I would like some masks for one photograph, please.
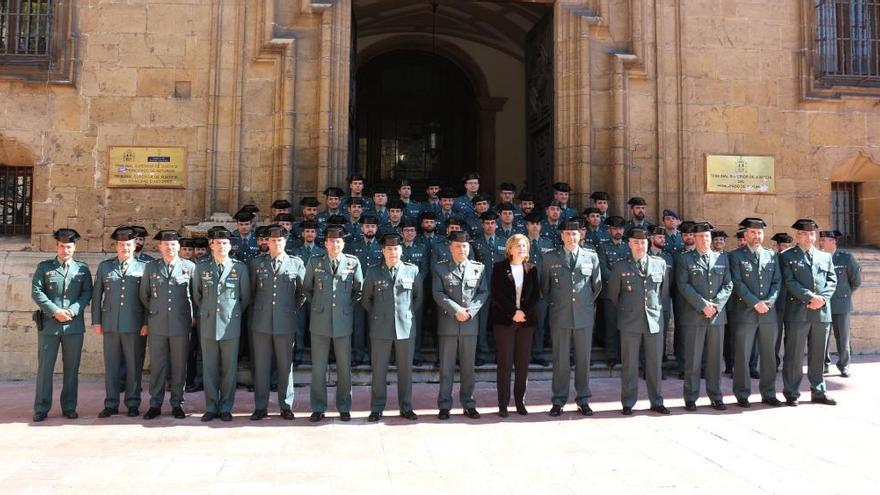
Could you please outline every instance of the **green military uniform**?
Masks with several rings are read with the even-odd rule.
[[[140,300],[147,309],[146,323],[149,333],[151,371],[150,384],[150,409],[160,412],[164,400],[166,376],[170,376],[170,404],[179,418],[184,399],[184,388],[187,370],[187,360],[189,352],[189,336],[193,326],[195,311],[192,298],[192,284],[197,265],[191,261],[176,257],[167,263],[164,259],[156,260],[146,265],[140,287]],[[165,231],[161,231],[157,235],[159,239]]]
[[[679,291],[685,302],[680,313],[676,314],[676,327],[684,332],[685,378],[683,382],[683,393],[686,404],[692,406],[699,396],[701,371],[705,350],[705,370],[706,392],[715,408],[723,408],[723,395],[720,385],[724,336],[724,327],[728,318],[725,307],[733,289],[730,273],[728,255],[723,252],[716,252],[711,249],[704,253],[694,250],[682,255],[680,264],[676,266],[675,282]],[[711,304],[715,304],[717,311],[713,317],[707,319],[702,310]],[[709,232],[712,226],[706,223],[698,226],[696,232]]]
[[[539,273],[542,294],[548,306],[553,358],[552,395],[552,405],[561,408],[568,401],[571,370],[569,357],[572,337],[575,345],[575,403],[586,411],[591,393],[589,385],[589,377],[596,303],[602,287],[601,270],[597,254],[590,248],[578,247],[571,253],[562,247],[545,255]]]
[[[52,402],[54,369],[59,346],[62,352],[63,372],[63,385],[60,398],[62,412],[71,416],[75,415],[78,396],[78,375],[85,327],[83,313],[91,299],[93,286],[88,264],[71,258],[63,265],[57,257],[39,263],[32,278],[32,298],[39,308],[39,313],[34,315],[38,328],[38,364],[34,408],[35,420],[42,420],[51,408]],[[75,242],[80,236],[71,229],[61,229],[55,232],[55,239],[64,243]],[[73,314],[71,321],[59,322],[54,317],[55,313],[64,308]]]
[[[852,294],[861,286],[861,267],[852,254],[845,251],[837,250],[833,253],[832,258],[837,278],[837,286],[831,300],[832,322],[832,328],[838,354],[837,368],[844,377],[850,374],[849,368],[851,351],[850,340],[850,317],[852,310]],[[829,348],[826,342],[825,366],[831,363]]]
[[[251,283],[254,293],[250,324],[252,331],[254,359],[254,391],[255,411],[263,413],[267,410],[270,390],[271,365],[274,358],[277,367],[278,379],[277,389],[279,406],[283,412],[292,410],[294,399],[293,366],[294,337],[297,315],[304,301],[303,282],[305,275],[305,266],[300,258],[281,253],[276,259],[268,254],[255,259],[251,273]],[[272,236],[282,230],[279,226]]]
[[[203,360],[203,376],[206,407],[206,414],[215,415],[231,414],[234,404],[237,373],[238,354],[244,313],[251,301],[250,277],[246,263],[230,258],[221,263],[213,259],[197,265],[192,276],[193,303],[199,310],[199,327]],[[221,235],[229,235],[227,231]]]
[[[416,331],[414,313],[421,303],[423,289],[418,267],[413,264],[400,261],[393,268],[384,263],[368,269],[364,282],[362,304],[368,315],[370,323],[371,357],[372,368],[371,413],[381,415],[385,408],[387,395],[386,380],[392,349],[395,353],[397,366],[398,407],[401,414],[412,411],[412,364]],[[391,245],[392,241],[386,240],[384,245]]]
[[[532,342],[532,354],[531,359],[533,363],[539,363],[546,366],[546,362],[544,358],[545,343],[544,338],[547,326],[547,316],[548,306],[542,294],[536,304],[536,314],[537,320]],[[536,239],[529,238],[530,247],[529,252],[529,261],[534,264],[538,272],[540,278],[541,268],[545,257],[556,250],[551,240],[539,235]],[[531,214],[526,217],[531,222],[536,223],[540,222],[539,215],[531,216]]]
[[[751,390],[749,363],[756,336],[760,358],[760,378],[759,387],[762,400],[776,404],[775,380],[776,376],[775,344],[777,336],[777,318],[776,303],[779,297],[782,278],[777,256],[772,250],[760,246],[753,252],[748,245],[732,251],[729,256],[731,276],[734,286],[734,296],[728,306],[728,314],[734,334],[734,362],[733,391],[738,403],[742,404],[748,400]],[[754,307],[763,300],[771,309],[766,314],[759,314]]]
[[[296,312],[296,323],[294,341],[294,363],[295,365],[303,362],[306,348],[305,341],[306,331],[309,325],[310,306],[308,302],[304,302],[302,307]],[[308,245],[300,241],[295,244],[292,255],[299,257],[302,261],[305,267],[313,255],[326,255],[326,250],[315,243]]]
[[[814,247],[806,251],[798,244],[782,253],[781,258],[783,279],[787,290],[787,300],[785,313],[786,331],[791,333],[786,336],[783,369],[783,393],[788,404],[795,405],[800,395],[799,387],[803,377],[802,360],[805,347],[808,343],[808,375],[811,391],[811,396],[814,401],[826,401],[826,387],[823,375],[825,344],[831,323],[831,301],[837,285],[837,279],[831,255],[818,250]],[[806,306],[814,295],[825,299],[825,304],[820,309],[810,309]],[[793,227],[799,230],[816,230],[814,221],[797,221]]]
[[[458,358],[460,369],[460,399],[462,407],[467,410],[475,408],[476,404],[473,396],[475,383],[474,376],[475,357],[479,330],[479,314],[488,298],[489,293],[484,264],[469,259],[460,264],[451,259],[446,263],[435,265],[433,270],[432,291],[438,310],[438,330],[440,370],[440,384],[438,398],[438,408],[443,412],[452,408],[452,389],[455,371],[456,356]],[[468,235],[462,232],[453,232],[449,239],[467,243]],[[471,316],[466,322],[459,322],[455,316],[458,311],[464,309]]]
[[[369,327],[363,307],[358,304],[353,307],[354,317],[351,346],[354,361],[359,364],[368,364],[369,357],[367,337],[368,338]],[[345,244],[344,253],[358,257],[360,268],[365,271],[371,267],[379,265],[382,260],[382,248],[376,238],[369,239],[363,237]],[[361,216],[361,223],[377,223],[375,216],[371,214]]]
[[[119,375],[121,362],[124,360],[126,373],[125,380],[124,400],[125,406],[135,415],[141,403],[141,384],[144,360],[144,353],[140,345],[142,338],[139,332],[145,321],[144,307],[139,298],[139,291],[146,264],[133,256],[124,262],[115,257],[103,261],[99,264],[95,278],[91,308],[93,325],[101,325],[103,333],[103,353],[105,373],[105,392],[104,409],[118,410],[121,378]],[[116,235],[125,236],[125,232],[116,231],[113,236],[117,240],[127,240]]]
[[[660,387],[661,361],[663,348],[662,317],[662,300],[669,289],[666,274],[666,262],[659,258],[648,255],[640,262],[631,257],[615,264],[607,285],[608,297],[617,310],[616,321],[620,333],[621,343],[622,370],[621,379],[621,401],[624,408],[631,410],[638,398],[638,371],[640,347],[644,345],[645,363],[645,373],[648,395],[652,408],[663,407],[663,401]]]
[[[351,343],[354,321],[354,310],[361,298],[363,279],[360,262],[356,256],[341,253],[335,261],[328,255],[315,255],[308,261],[304,283],[305,295],[311,306],[310,324],[312,361],[312,372],[310,392],[310,403],[313,413],[323,414],[327,408],[327,391],[326,378],[331,343],[336,361],[337,380],[336,387],[336,406],[339,413],[351,413]],[[328,228],[328,239],[341,234],[336,228]]]
[[[619,327],[616,320],[618,312],[616,307],[607,290],[613,269],[616,264],[631,257],[629,246],[625,241],[617,242],[609,241],[601,244],[597,252],[600,262],[603,284],[603,289],[601,296],[605,351],[607,356],[607,365],[612,366],[620,362],[620,346],[621,336],[618,329]],[[622,217],[608,217],[617,227],[622,221]]]
[[[420,299],[418,306],[414,310],[414,326],[415,340],[413,344],[413,360],[414,364],[421,362],[418,356],[421,348],[423,336],[423,320],[425,309],[425,299],[424,294],[430,293],[429,289],[430,273],[430,247],[426,244],[420,243],[417,238],[415,241],[408,245],[404,242],[402,243],[403,251],[401,260],[407,263],[411,263],[417,266],[419,282],[422,286],[420,292],[424,295]],[[405,226],[409,226],[408,223],[416,221],[407,219]]]
[[[493,212],[486,212],[480,218],[480,232],[471,243],[476,259],[485,266],[488,289],[491,294],[491,288],[492,273],[495,263],[505,259],[505,252],[506,238],[496,235],[488,238],[483,234],[482,221],[486,219],[497,220],[497,215]],[[477,359],[481,363],[490,360],[492,352],[489,336],[490,327],[489,323],[491,308],[488,304],[479,314],[479,328]]]

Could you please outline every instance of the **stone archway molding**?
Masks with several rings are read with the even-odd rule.
[[[447,59],[461,69],[470,82],[474,90],[479,120],[477,141],[477,170],[481,176],[484,191],[491,191],[495,183],[496,152],[496,114],[502,110],[508,98],[491,96],[486,76],[480,66],[466,51],[450,41],[438,37],[433,44],[430,36],[406,34],[388,37],[370,45],[357,53],[357,67],[361,68],[380,56],[391,52],[403,50],[432,53]]]

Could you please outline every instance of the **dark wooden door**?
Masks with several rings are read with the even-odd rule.
[[[527,161],[526,188],[535,193],[538,201],[549,199],[552,195],[551,187],[554,180],[553,172],[554,166],[554,90],[553,51],[553,16],[551,10],[535,26],[528,34],[526,40],[526,117]]]
[[[368,184],[390,186],[404,178],[412,180],[414,197],[420,198],[423,194],[425,181],[432,177],[457,185],[463,173],[476,168],[477,120],[475,97],[472,85],[462,71],[451,61],[427,52],[412,50],[400,50],[377,57],[359,69],[357,76],[357,107],[356,169],[365,174]],[[440,151],[431,152],[427,137],[432,127],[440,134]]]

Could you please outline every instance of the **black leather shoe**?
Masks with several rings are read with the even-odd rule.
[[[629,416],[633,415],[633,409],[630,407],[623,407],[621,413],[626,416]]]
[[[823,374],[828,374],[829,372],[829,367],[826,363],[823,368]]]
[[[499,408],[498,415],[502,418],[507,418],[508,416],[508,411],[506,406],[499,406]]]
[[[228,412],[224,412],[220,414],[220,420],[224,422],[230,422],[233,420],[233,416]]]
[[[161,409],[152,407],[144,414],[143,419],[147,420],[151,420],[161,415]]]
[[[851,376],[851,374],[849,370],[841,370],[840,373],[840,377],[847,378]]]
[[[309,420],[309,422],[320,422],[325,417],[324,413],[318,412],[314,412],[310,415]]]
[[[268,413],[266,409],[258,409],[254,411],[250,417],[251,422],[252,421],[258,421],[264,418],[268,417]]]
[[[480,358],[476,358],[475,361],[475,366],[477,367],[481,367],[485,365],[486,365],[486,361],[484,359]]]
[[[110,417],[111,415],[115,415],[119,414],[119,413],[118,409],[114,408],[103,408],[99,413],[97,417],[102,419]]]
[[[378,422],[382,417],[382,413],[380,412],[371,412],[368,417],[368,422]]]
[[[349,412],[341,412],[339,416],[339,419],[344,422],[347,422],[351,420],[351,416]]]
[[[186,414],[183,408],[178,406],[179,407],[173,407],[172,410],[172,416],[176,419],[182,419],[186,418]]]
[[[524,405],[525,404],[517,404],[516,407],[516,411],[518,415],[528,415],[528,411]]]
[[[732,376],[733,373],[732,368],[725,368],[723,372],[723,374],[728,376]]]
[[[798,406],[798,402],[797,399],[788,399],[785,401],[785,405],[789,407],[796,407]]]
[[[666,415],[670,414],[670,412],[668,408],[667,409],[664,405],[660,405],[658,406],[654,406],[649,409],[660,414]]]
[[[438,419],[443,420],[449,420],[450,418],[450,413],[449,409],[440,409],[438,416]]]
[[[583,416],[592,416],[593,414],[593,410],[591,409],[589,405],[585,404],[586,405],[578,406],[578,412]]]
[[[40,422],[44,421],[47,417],[47,413],[39,412],[33,414],[33,422]]]
[[[750,378],[753,379],[759,379],[760,377],[760,375],[758,371],[756,370],[751,370],[750,373]]]
[[[203,391],[203,386],[200,384],[195,384],[193,385],[187,386],[185,389],[185,393],[194,393],[198,392]]]
[[[711,407],[716,410],[719,411],[723,411],[727,410],[727,408],[723,401],[711,401]]]
[[[561,415],[562,411],[562,406],[560,405],[553,405],[550,411],[549,412],[549,416],[554,417],[558,417]]]
[[[200,420],[203,422],[209,422],[219,417],[219,415],[215,413],[211,412],[207,412],[202,415],[202,416]]]
[[[295,416],[291,409],[282,409],[280,413],[280,417],[285,420],[291,421],[295,419]]]
[[[549,363],[546,359],[542,358],[536,358],[531,361],[531,363],[542,367],[548,367]]]
[[[128,408],[127,415],[129,417],[136,417],[140,416],[140,413],[138,408]]]
[[[78,414],[75,410],[72,410],[68,411],[63,411],[62,413],[63,417],[67,418],[68,419],[76,419],[78,418]]]
[[[478,419],[481,417],[479,412],[474,408],[468,408],[464,409],[464,415],[471,419]]]
[[[737,399],[737,405],[742,408],[749,408],[751,407],[749,402],[748,399]]]
[[[811,399],[811,402],[821,404],[833,406],[837,404],[836,400],[833,399],[827,396],[824,396],[820,397],[816,397]]]
[[[785,405],[784,403],[775,397],[771,397],[773,398],[764,398],[760,401],[764,404],[766,404],[773,407],[779,407]]]
[[[694,401],[686,401],[685,406],[685,410],[691,412],[697,411],[697,407]]]
[[[680,380],[684,380],[685,376],[685,375],[684,371],[679,371],[678,375],[678,379]]]
[[[402,417],[408,420],[413,421],[418,419],[418,417],[414,411],[410,410],[399,413],[401,418]]]

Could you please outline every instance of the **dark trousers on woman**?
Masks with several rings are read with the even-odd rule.
[[[496,347],[498,405],[505,407],[509,405],[510,396],[511,369],[515,367],[514,399],[516,404],[523,404],[526,390],[533,335],[535,328],[515,325],[495,325],[494,326],[494,336]]]

